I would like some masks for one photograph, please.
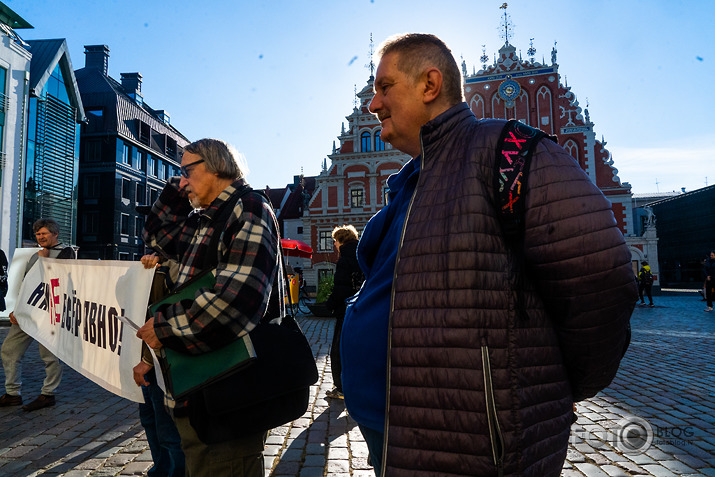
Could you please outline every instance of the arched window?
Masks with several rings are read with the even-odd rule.
[[[366,131],[361,134],[361,151],[364,152],[370,152],[371,150],[371,136],[370,132]]]
[[[375,151],[384,151],[385,149],[385,144],[381,139],[381,132],[379,129],[375,134]]]

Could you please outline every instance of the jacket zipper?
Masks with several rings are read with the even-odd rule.
[[[498,418],[494,396],[493,387],[490,364],[489,351],[487,345],[482,345],[481,348],[485,390],[486,410],[491,445],[494,463],[497,468],[499,477],[503,477],[504,473],[503,463],[505,448],[503,437],[498,422]]]
[[[388,338],[387,361],[386,386],[385,421],[384,430],[381,477],[386,476],[386,465],[389,419],[390,384],[391,376],[391,345],[392,319],[394,310],[395,282],[397,275],[397,268],[400,258],[400,253],[403,243],[407,224],[424,169],[424,150],[421,131],[420,133],[420,176],[411,197],[404,219],[393,272],[393,280],[391,290],[391,294],[390,311],[388,319]]]

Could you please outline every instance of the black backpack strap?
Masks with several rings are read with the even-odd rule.
[[[538,142],[544,137],[556,141],[554,137],[548,135],[542,131],[531,127],[515,120],[509,120],[503,128],[497,143],[494,180],[494,202],[507,246],[513,257],[512,264],[514,268],[513,272],[516,279],[514,286],[516,294],[516,311],[523,320],[528,318],[524,302],[523,281],[527,268],[522,249],[524,237],[527,183],[532,156]]]
[[[538,142],[545,136],[555,141],[555,138],[538,129],[533,128],[515,120],[509,120],[504,127],[497,144],[496,155],[496,167],[494,180],[495,202],[504,234],[508,243],[518,243],[524,231],[525,201],[528,176],[532,156]]]

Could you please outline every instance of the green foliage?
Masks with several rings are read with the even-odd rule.
[[[334,284],[334,275],[326,275],[320,279],[317,290],[316,303],[321,303],[326,301],[332,292]]]

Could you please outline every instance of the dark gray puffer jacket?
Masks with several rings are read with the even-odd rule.
[[[526,196],[527,211],[523,253],[526,265],[517,266],[514,253],[506,247],[492,201],[496,142],[505,121],[476,119],[464,102],[447,111],[421,128],[422,158],[420,178],[406,220],[396,266],[389,339],[387,436],[384,460],[386,476],[559,476],[566,454],[574,402],[594,395],[612,381],[627,345],[627,327],[638,295],[630,265],[631,255],[618,228],[610,204],[575,161],[558,144],[542,139],[533,155]],[[521,299],[527,316],[516,310]]]

